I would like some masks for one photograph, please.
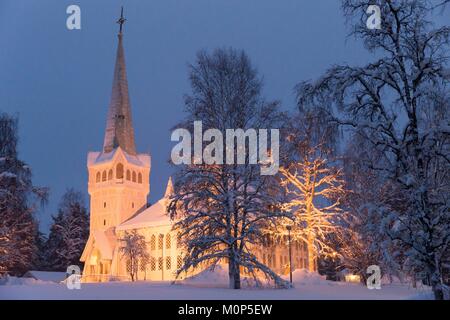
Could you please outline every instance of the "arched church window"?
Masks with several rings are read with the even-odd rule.
[[[126,180],[130,181],[131,179],[131,175],[130,170],[127,170],[126,173]]]
[[[163,249],[164,235],[162,234],[160,234],[158,240],[158,249],[161,249],[159,250]]]
[[[156,248],[156,239],[155,235],[152,235],[151,238],[150,242],[151,248],[151,250],[155,250]]]
[[[124,168],[123,164],[119,163],[118,163],[116,167],[116,179],[123,179],[124,172]]]
[[[106,181],[106,171],[103,171],[102,176],[102,182]]]
[[[158,260],[158,270],[162,270],[163,268],[163,257],[159,257]]]
[[[136,173],[134,170],[132,173],[132,182],[136,182]]]
[[[171,247],[171,237],[169,233],[167,236],[166,234],[166,249],[170,249]]]
[[[168,256],[166,258],[166,270],[170,270],[171,268],[171,258],[172,257]]]
[[[108,180],[112,180],[113,178],[113,172],[111,168],[108,173]]]
[[[142,174],[140,173],[138,173],[138,183],[142,183]]]
[[[97,183],[100,182],[101,175],[100,172],[97,172],[96,175],[96,181]]]

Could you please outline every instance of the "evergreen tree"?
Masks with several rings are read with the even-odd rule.
[[[17,119],[6,114],[0,114],[0,273],[8,273],[14,275],[20,275],[27,271],[32,265],[37,253],[36,238],[38,230],[38,225],[34,217],[38,200],[45,200],[47,195],[47,189],[37,187],[32,184],[32,178],[31,168],[22,161],[18,159],[17,149],[18,137],[18,125]]]
[[[46,245],[46,250],[47,268],[51,270],[60,271],[65,271],[69,265],[78,265],[82,264],[79,260],[89,235],[89,218],[83,196],[80,192],[69,188],[63,196],[58,209],[58,214],[53,217],[53,221],[48,239]]]

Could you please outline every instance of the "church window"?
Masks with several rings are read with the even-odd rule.
[[[171,258],[172,257],[168,256],[166,258],[166,270],[170,270],[171,268]]]
[[[166,237],[166,249],[170,249],[171,247],[171,237],[169,233]]]
[[[177,234],[177,242],[176,246],[177,248],[181,248],[181,234],[179,231]]]
[[[163,249],[163,247],[164,235],[162,234],[160,234],[158,240],[158,249],[161,249],[159,250]]]
[[[113,176],[113,172],[111,168],[108,173],[108,180],[112,180]]]
[[[155,250],[156,248],[156,242],[155,235],[152,235],[151,238],[150,242],[151,248],[151,250]]]
[[[136,173],[134,170],[132,173],[132,182],[136,182]]]
[[[158,259],[158,270],[162,270],[163,268],[163,259],[164,258],[160,257]]]
[[[182,266],[182,256],[179,255],[177,258],[177,269],[180,269]]]
[[[106,226],[106,219],[103,220],[103,225]]]
[[[103,171],[102,176],[102,182],[106,181],[106,171]]]
[[[101,176],[100,172],[97,172],[96,177],[96,181],[97,183],[100,182]]]
[[[151,271],[155,271],[156,269],[156,259],[153,257],[151,257],[150,262],[150,267]]]
[[[126,173],[126,180],[130,181],[131,179],[131,175],[130,170],[127,170]]]
[[[142,174],[140,173],[138,173],[138,183],[142,183]]]
[[[119,163],[118,163],[116,167],[116,178],[119,179],[123,179],[124,169],[124,168],[123,164]]]
[[[134,208],[134,202],[132,202],[132,208]]]

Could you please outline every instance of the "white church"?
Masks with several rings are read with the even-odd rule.
[[[172,183],[169,177],[165,195],[153,205],[147,207],[147,200],[150,190],[150,182],[151,158],[149,154],[144,154],[136,152],[129,95],[123,44],[122,26],[125,20],[122,16],[118,21],[120,28],[110,104],[107,119],[103,148],[101,152],[89,152],[87,157],[88,179],[88,192],[90,196],[90,235],[80,260],[84,262],[83,281],[90,282],[117,280],[127,281],[131,280],[126,269],[126,259],[119,250],[122,245],[120,240],[126,231],[136,230],[145,237],[150,256],[150,260],[144,271],[139,269],[138,280],[175,280],[176,270],[181,266],[183,252],[181,247],[177,242],[177,234],[172,230],[173,222],[166,213],[169,197],[173,190]],[[265,246],[257,250],[259,259],[277,273],[284,274],[288,273],[289,261],[287,244],[276,244],[268,238]],[[292,261],[294,268],[307,268],[306,244],[294,243],[292,247]]]

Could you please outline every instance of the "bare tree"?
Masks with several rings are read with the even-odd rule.
[[[308,254],[308,267],[309,271],[317,271],[317,259],[319,254],[328,257],[334,257],[337,251],[329,245],[327,237],[338,230],[339,226],[336,222],[342,211],[340,207],[340,197],[344,192],[341,172],[335,168],[331,168],[327,167],[327,160],[318,158],[310,159],[305,158],[302,162],[294,163],[288,168],[280,168],[280,172],[283,177],[282,185],[286,187],[286,190],[291,199],[287,202],[283,204],[282,208],[292,213],[292,234],[294,239],[303,241],[307,244]]]
[[[122,239],[119,240],[124,244],[119,248],[126,260],[126,267],[132,281],[138,280],[138,273],[139,267],[143,261],[148,261],[149,257],[148,258],[147,244],[144,236],[140,234],[135,230],[130,232],[126,231]]]
[[[169,209],[170,215],[181,218],[174,227],[180,231],[182,242],[187,250],[182,268],[178,269],[178,274],[201,265],[214,265],[222,261],[228,263],[230,288],[239,289],[241,285],[241,269],[253,276],[257,281],[260,274],[274,280],[277,285],[285,285],[284,281],[269,268],[259,261],[253,250],[254,246],[261,244],[263,239],[262,226],[267,223],[273,222],[276,215],[270,208],[275,201],[271,192],[276,185],[273,176],[261,176],[259,166],[251,164],[247,155],[244,164],[197,164],[180,166],[176,178],[176,191],[172,197]],[[261,96],[262,83],[245,52],[229,49],[217,49],[211,54],[202,51],[198,54],[196,63],[190,66],[190,79],[193,93],[185,98],[185,109],[188,115],[185,122],[178,125],[185,128],[192,128],[192,121],[201,120],[205,130],[213,128],[219,130],[225,137],[226,129],[273,128],[281,118],[277,102],[266,103]],[[221,151],[225,160],[225,149]]]
[[[291,233],[294,239],[306,243],[308,251],[308,267],[310,271],[317,271],[318,257],[329,258],[335,258],[337,254],[335,249],[330,242],[330,236],[338,231],[340,226],[338,222],[339,218],[343,212],[340,206],[344,193],[344,183],[342,179],[342,173],[338,166],[335,155],[338,134],[335,125],[329,123],[327,115],[323,109],[318,108],[311,111],[302,110],[298,114],[294,115],[289,122],[284,146],[285,150],[284,164],[280,169],[280,184],[284,189],[285,199],[280,207],[291,216],[279,220],[274,234],[286,234],[285,226],[290,225],[292,229]]]
[[[445,292],[441,272],[444,253],[448,250],[450,239],[449,189],[450,173],[449,87],[450,73],[448,67],[449,37],[450,31],[449,26],[435,27],[430,19],[436,8],[427,0],[381,0],[377,2],[381,10],[382,21],[381,29],[370,30],[366,26],[366,8],[373,3],[367,0],[343,0],[343,7],[346,17],[354,26],[352,34],[362,40],[369,51],[376,53],[377,60],[362,67],[353,67],[348,65],[334,66],[315,83],[303,82],[298,87],[298,105],[319,105],[328,107],[335,115],[335,121],[352,129],[366,141],[378,156],[365,158],[366,168],[383,177],[399,191],[407,204],[386,203],[380,213],[384,233],[406,256],[403,262],[413,270],[420,270],[430,282],[436,299],[443,299]]]

